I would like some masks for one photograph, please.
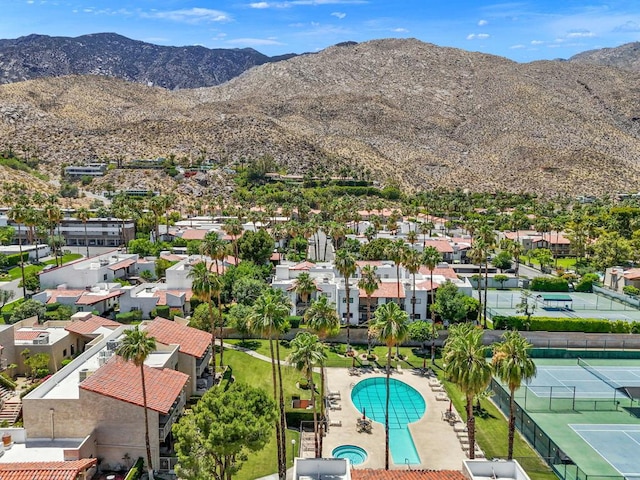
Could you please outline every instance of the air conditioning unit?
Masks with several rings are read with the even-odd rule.
[[[114,352],[116,351],[118,347],[120,342],[116,340],[108,340],[106,345],[107,351]]]
[[[82,382],[92,374],[95,372],[88,369],[81,369],[79,373],[79,381]]]

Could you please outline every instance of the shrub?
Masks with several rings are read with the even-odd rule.
[[[21,392],[20,394],[20,398],[22,398],[35,389],[41,384],[43,380],[39,380],[41,381],[35,382],[26,389]]]
[[[620,325],[616,322],[611,321],[604,319],[584,318],[531,317],[528,329],[526,323],[526,317],[522,316],[494,316],[492,319],[495,329],[500,330],[514,329],[524,331],[524,330],[537,331],[556,331],[598,333],[630,333],[632,330],[632,325],[627,322],[620,321],[626,325]]]
[[[20,253],[15,254],[7,255],[6,258],[7,266],[10,267],[18,265],[20,262]],[[23,252],[22,254],[22,258],[24,262],[28,261],[29,256],[29,252]]]
[[[297,316],[289,316],[287,320],[289,323],[291,328],[299,328],[302,318],[303,317]]]
[[[139,480],[144,472],[144,460],[140,456],[134,465],[128,473],[125,478],[125,480]]]
[[[158,317],[158,316],[166,319],[170,319],[170,307],[165,305],[161,306],[158,306],[151,311],[151,315],[149,315],[153,318]]]
[[[10,390],[15,390],[17,384],[12,380],[3,374],[1,375],[0,376],[0,385]]]
[[[66,358],[61,361],[61,366],[63,367],[67,365],[72,362],[73,359],[69,358]]]
[[[535,277],[530,284],[530,290],[534,291],[553,292],[569,292],[569,287],[568,282],[565,278],[545,277]]]
[[[628,285],[628,286],[623,287],[623,293],[627,295],[634,296],[636,296],[640,295],[640,289],[632,285]]]
[[[576,292],[592,292],[593,284],[599,281],[599,276],[594,273],[586,273],[581,279],[578,283],[575,288]]]
[[[129,312],[121,313],[116,314],[116,321],[126,324],[131,323],[142,320],[142,311],[138,310],[134,310]]]

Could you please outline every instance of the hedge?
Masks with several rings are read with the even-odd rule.
[[[569,292],[569,285],[567,280],[563,278],[555,277],[536,277],[531,281],[529,289],[533,291],[554,292]]]
[[[12,391],[16,389],[17,385],[15,382],[3,374],[4,375],[0,375],[0,385]]]
[[[124,480],[138,480],[141,478],[144,471],[144,461],[142,457],[139,457],[135,464],[130,470],[126,476]]]
[[[640,322],[609,321],[605,319],[589,318],[568,318],[546,317],[532,317],[528,329],[526,325],[526,317],[520,316],[495,316],[492,318],[494,329],[501,330],[514,329],[522,331],[543,331],[599,333],[635,333],[640,330]]]
[[[302,422],[306,422],[313,423],[313,412],[304,410],[305,411],[289,411],[285,412],[286,422],[287,426],[295,429],[299,429]]]
[[[115,320],[121,323],[127,324],[133,322],[142,320],[142,311],[138,310],[134,310],[129,312],[121,313],[116,314]]]
[[[7,258],[7,266],[11,267],[20,264],[20,253],[16,253],[16,254],[7,255],[6,260]],[[29,257],[29,253],[27,252],[23,252],[22,254],[22,258],[24,262],[28,261]]]
[[[43,381],[41,378],[39,381],[35,382],[26,389],[21,392],[20,394],[20,398],[22,398],[35,389],[40,386]]]
[[[288,316],[287,319],[291,328],[299,328],[302,318],[301,316]]]
[[[154,318],[159,317],[157,316],[167,319],[171,318],[170,317],[170,307],[165,305],[161,306],[158,306],[154,308],[151,312],[151,317]]]

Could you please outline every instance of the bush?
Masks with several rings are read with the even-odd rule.
[[[569,285],[567,280],[563,278],[545,277],[536,277],[531,280],[530,286],[530,290],[534,291],[553,292],[569,292]]]
[[[291,328],[296,329],[294,328],[299,328],[302,318],[303,317],[297,316],[290,316],[286,319],[289,323]]]
[[[15,390],[17,384],[12,380],[3,374],[1,375],[0,376],[0,385],[10,390]]]
[[[6,257],[7,267],[12,267],[20,264],[20,253],[16,254],[7,255]],[[27,252],[23,252],[22,254],[22,258],[24,262],[28,261],[29,257],[29,253]]]
[[[599,276],[594,273],[586,273],[581,279],[576,286],[575,289],[576,292],[592,292],[593,284],[599,281]]]
[[[66,358],[61,361],[61,366],[63,367],[67,365],[73,361],[74,360],[70,358]]]
[[[526,330],[535,331],[563,332],[610,333],[630,333],[632,330],[632,324],[621,321],[624,325],[604,319],[561,318],[553,317],[532,317],[528,328],[526,328],[526,317],[522,316],[494,316],[492,319],[495,330],[503,330],[514,329],[522,331]]]
[[[640,295],[640,289],[634,286],[630,285],[623,287],[623,293],[630,296],[636,296]]]
[[[121,313],[116,314],[116,321],[126,324],[136,322],[142,321],[142,311],[138,310],[134,310],[129,312]]]
[[[167,319],[171,318],[170,317],[170,307],[165,305],[161,306],[158,306],[151,311],[151,317],[154,318],[159,317],[157,316]]]
[[[26,389],[21,392],[20,394],[20,398],[22,398],[32,391],[39,387],[43,380],[39,380],[41,381],[35,382]]]

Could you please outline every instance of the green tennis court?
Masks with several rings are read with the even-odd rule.
[[[516,426],[539,453],[548,460],[560,477],[566,480],[584,480],[590,477],[607,477],[640,480],[640,361],[636,359],[615,360],[601,359],[580,360],[580,365],[577,359],[536,359],[537,376],[516,392]],[[494,400],[504,411],[508,413],[508,392],[494,386]]]

